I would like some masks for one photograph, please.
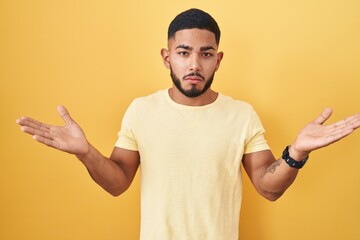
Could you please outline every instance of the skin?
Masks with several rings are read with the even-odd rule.
[[[90,144],[81,128],[71,117],[65,107],[59,105],[58,112],[65,122],[65,126],[55,126],[43,123],[28,117],[22,117],[16,121],[21,126],[21,130],[33,136],[36,141],[59,150],[75,155],[86,167],[94,181],[111,194],[117,196],[124,192],[130,185],[140,164],[140,157],[138,152],[115,147],[110,157],[105,157]],[[180,81],[183,89],[187,90],[194,87],[200,90],[204,88],[206,82],[219,68],[224,53],[218,51],[218,47],[216,43],[214,34],[206,30],[195,29],[179,30],[173,38],[168,40],[168,49],[162,49],[161,54],[165,67],[172,70]],[[288,166],[284,160],[280,158],[277,161],[270,150],[257,152],[243,155],[243,165],[257,191],[267,199],[273,201],[279,198],[291,184],[295,180],[298,170]],[[347,136],[360,126],[360,114],[356,114],[333,124],[325,126],[325,121],[331,116],[332,110],[328,107],[313,121],[308,124],[301,130],[289,149],[290,156],[296,160],[303,160],[310,152],[333,143]],[[170,97],[177,103],[190,106],[201,106],[211,103],[216,100],[218,93],[209,88],[202,95],[192,98],[184,96],[176,87],[172,86],[169,90]],[[202,77],[185,77],[190,73],[199,73]]]
[[[203,89],[208,80],[219,68],[223,56],[223,52],[218,52],[218,47],[213,33],[206,30],[194,29],[185,29],[177,32],[174,38],[168,40],[168,49],[162,49],[161,54],[165,67],[169,69],[171,68],[174,74],[180,79],[182,88],[188,90],[194,86],[199,90]],[[214,92],[211,88],[198,97],[192,98],[187,97],[180,92],[175,86],[169,89],[169,96],[176,102],[184,105],[195,106],[200,106],[208,104],[216,100],[218,93]],[[199,74],[204,78],[194,76],[186,77],[188,75],[195,72]]]

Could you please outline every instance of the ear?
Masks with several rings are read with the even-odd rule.
[[[217,71],[219,69],[221,61],[224,55],[224,53],[223,52],[219,52],[218,54],[217,52],[217,60],[216,69],[215,70]]]
[[[169,53],[169,50],[168,50],[164,48],[162,49],[161,50],[161,54],[163,61],[164,65],[166,68],[170,69]]]

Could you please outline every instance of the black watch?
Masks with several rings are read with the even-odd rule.
[[[289,152],[289,146],[287,146],[283,152],[282,157],[289,166],[293,168],[300,169],[304,166],[307,161],[309,157],[308,155],[305,159],[304,159],[301,161],[297,161],[290,157]]]

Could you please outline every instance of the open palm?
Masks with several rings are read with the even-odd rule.
[[[70,116],[68,112],[64,106],[58,106],[58,112],[65,122],[65,126],[55,126],[46,124],[33,119],[28,117],[23,117],[17,120],[17,124],[21,125],[21,130],[33,136],[33,138],[39,142],[51,147],[70,153],[78,155],[84,154],[88,151],[89,145],[86,139],[86,137],[83,131],[80,127]]]
[[[297,151],[310,152],[319,148],[324,147],[333,143],[343,138],[351,133],[356,129],[360,127],[360,113],[326,126],[322,124],[331,116],[332,112],[331,108],[326,108],[322,113],[316,120],[310,123],[303,128],[300,132],[294,144]]]

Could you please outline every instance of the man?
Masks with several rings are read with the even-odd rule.
[[[310,152],[339,140],[348,135],[360,126],[360,113],[328,126],[322,126],[332,113],[331,109],[325,109],[318,118],[304,127],[292,144],[285,148],[283,156],[276,160],[270,150],[264,137],[264,130],[256,113],[250,105],[223,95],[211,89],[211,83],[223,57],[223,53],[218,51],[220,36],[220,31],[216,22],[209,14],[197,9],[191,9],[180,14],[171,22],[168,32],[168,48],[160,51],[166,68],[170,69],[173,86],[167,90],[162,90],[148,96],[135,99],[129,107],[124,117],[118,140],[109,159],[102,155],[88,142],[83,131],[70,116],[67,110],[61,106],[57,109],[67,125],[60,127],[45,124],[30,118],[21,118],[17,120],[23,131],[30,134],[39,142],[49,146],[75,155],[85,165],[94,181],[114,196],[120,195],[129,187],[141,163],[141,239],[237,239],[240,207],[242,195],[241,190],[241,163],[249,176],[257,191],[266,198],[273,201],[280,197],[293,182],[300,168],[305,164]]]

